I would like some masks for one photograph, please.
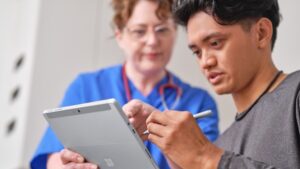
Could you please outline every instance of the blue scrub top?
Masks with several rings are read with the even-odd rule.
[[[80,74],[70,85],[66,92],[63,100],[60,106],[67,106],[84,103],[105,99],[114,98],[123,106],[127,101],[122,76],[122,65],[116,65],[118,66],[109,67],[95,72]],[[218,117],[217,108],[215,102],[208,92],[202,89],[193,87],[183,82],[177,77],[172,74],[174,83],[180,87],[183,92],[179,102],[175,109],[181,111],[188,111],[194,114],[206,110],[211,109],[213,113],[211,116],[197,120],[198,124],[209,140],[213,141],[217,138],[219,133],[218,128]],[[58,152],[63,149],[63,146],[49,127],[48,127],[30,163],[32,169],[46,169],[46,163],[48,154]],[[168,78],[166,77],[158,83],[150,94],[146,97],[141,94],[129,79],[129,87],[131,92],[132,98],[141,100],[161,110],[164,110],[159,93],[159,87],[168,82]],[[157,146],[148,141],[144,141],[146,146],[156,162],[160,169],[169,169],[167,162]],[[176,93],[174,89],[165,89],[165,99],[168,106],[171,107],[176,97]]]

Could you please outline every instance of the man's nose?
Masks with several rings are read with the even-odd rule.
[[[201,61],[201,65],[202,69],[210,69],[212,67],[216,66],[217,62],[216,57],[211,54],[210,54],[207,52],[203,53],[203,55]]]

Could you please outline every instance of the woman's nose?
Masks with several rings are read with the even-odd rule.
[[[159,38],[157,34],[155,34],[157,33],[153,31],[153,32],[148,33],[146,37],[146,44],[149,45],[154,46],[159,44]]]

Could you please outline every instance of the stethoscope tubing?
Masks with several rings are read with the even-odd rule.
[[[173,109],[178,105],[182,95],[182,89],[177,85],[173,82],[173,77],[170,72],[167,71],[168,83],[164,84],[159,87],[159,92],[161,101],[163,106],[165,110]],[[127,101],[130,101],[132,98],[130,89],[129,84],[129,80],[126,74],[126,70],[125,65],[124,63],[122,66],[122,76],[123,84],[125,91]],[[168,89],[166,88],[171,88],[175,90],[176,94],[176,97],[174,102],[171,106],[170,109],[166,102],[165,97],[165,89]]]

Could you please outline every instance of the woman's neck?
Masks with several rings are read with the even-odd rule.
[[[128,66],[128,64],[125,65],[126,70],[126,74],[128,78],[132,81],[136,88],[145,96],[149,95],[150,93],[158,82],[165,77],[166,73],[166,71],[162,69],[163,70],[157,71],[145,72],[141,72],[137,70],[135,70],[133,66]]]

